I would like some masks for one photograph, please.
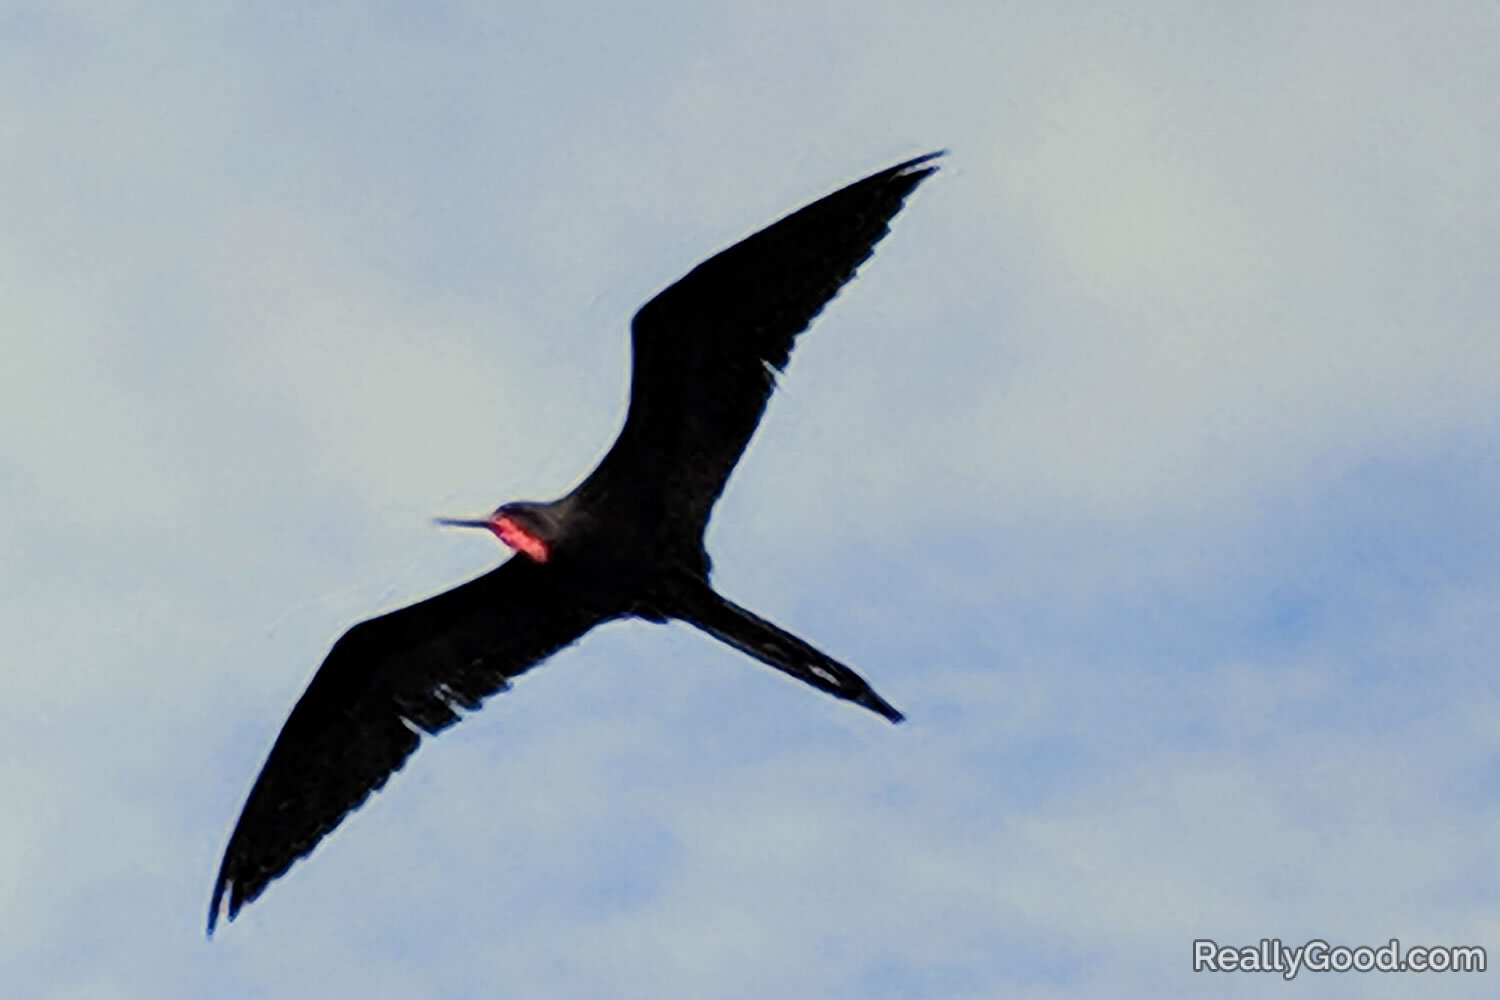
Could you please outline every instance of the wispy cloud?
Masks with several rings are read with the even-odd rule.
[[[148,4],[17,6],[0,16],[0,332],[0,550],[9,578],[0,618],[12,652],[0,728],[0,961],[17,996],[416,995],[904,997],[1264,995],[1270,978],[1191,976],[1192,938],[1494,943],[1498,648],[1496,258],[1495,12],[1488,4],[1082,7],[1026,13],[985,5],[762,4],[732,9],[465,6],[205,7],[168,19]],[[686,628],[609,625],[443,737],[209,946],[200,925],[224,837],[285,712],[342,628],[478,573],[497,557],[483,540],[435,533],[425,519],[563,491],[600,455],[622,418],[631,311],[710,252],[864,171],[946,144],[954,153],[865,271],[806,335],[709,535],[723,589],[863,670],[912,720],[894,730],[800,689]],[[1409,996],[1412,978],[1327,975],[1319,996]],[[1421,980],[1441,995],[1487,996],[1485,975]]]

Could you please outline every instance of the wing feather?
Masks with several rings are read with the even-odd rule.
[[[796,338],[872,254],[908,195],[937,168],[938,152],[897,164],[810,204],[710,258],[645,304],[631,323],[634,364],[629,412],[617,441],[578,492],[589,500],[605,503],[623,493],[636,508],[683,519],[701,535],[713,507],[760,420],[780,372],[786,367]]]
[[[435,734],[458,722],[461,711],[476,711],[487,697],[508,688],[510,681],[614,615],[586,605],[579,596],[561,586],[554,575],[525,558],[513,557],[494,571],[433,598],[354,626],[335,644],[287,720],[253,786],[228,845],[214,889],[207,925],[211,936],[227,893],[230,920],[387,781],[417,748],[423,735]]]

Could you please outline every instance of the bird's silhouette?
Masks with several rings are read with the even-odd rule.
[[[712,510],[761,417],[796,338],[870,256],[908,195],[937,168],[935,152],[885,169],[802,208],[707,260],[642,306],[632,321],[633,371],[628,416],[612,448],[584,481],[558,501],[505,503],[486,518],[443,523],[486,528],[517,553],[496,569],[431,599],[353,626],[334,646],[286,721],[252,789],[229,841],[213,891],[207,929],[212,934],[225,900],[230,920],[401,768],[425,735],[437,734],[523,673],[605,621],[632,616],[658,622],[680,619],[807,684],[900,723],[902,715],[847,666],[717,593],[709,583],[711,564],[702,539]]]

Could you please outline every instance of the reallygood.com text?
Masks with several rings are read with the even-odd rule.
[[[1484,972],[1487,967],[1486,950],[1478,946],[1412,946],[1405,948],[1394,938],[1380,947],[1331,945],[1322,939],[1314,939],[1300,945],[1288,946],[1277,939],[1260,939],[1257,944],[1240,946],[1222,945],[1211,939],[1198,939],[1193,942],[1193,972],[1247,972],[1276,973],[1291,981],[1301,972]]]

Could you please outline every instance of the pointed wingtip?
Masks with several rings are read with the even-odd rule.
[[[939,169],[941,164],[935,162],[948,154],[948,149],[941,149],[904,161],[889,169],[890,175],[894,177],[902,177],[914,174],[920,175],[919,180]]]
[[[206,928],[206,939],[212,940],[221,910],[221,905],[228,882],[222,875],[216,882],[207,917]],[[233,920],[235,913],[235,908],[232,902],[227,920]]]

